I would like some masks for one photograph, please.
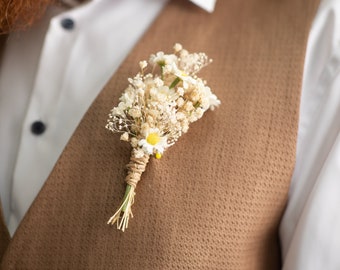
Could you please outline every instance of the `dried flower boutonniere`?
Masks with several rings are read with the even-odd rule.
[[[176,142],[182,134],[188,132],[189,124],[201,118],[206,110],[213,109],[220,104],[219,100],[211,91],[204,81],[195,74],[212,61],[203,53],[190,53],[179,44],[175,44],[174,48],[175,54],[166,54],[159,52],[150,56],[149,63],[143,60],[139,63],[141,70],[134,78],[128,78],[129,84],[120,98],[120,103],[111,110],[106,128],[115,133],[121,133],[120,139],[131,144],[132,150],[126,178],[127,185],[124,197],[121,205],[115,214],[109,219],[108,224],[113,224],[117,221],[117,228],[123,231],[128,227],[129,218],[132,214],[131,207],[134,201],[135,188],[145,169],[151,155],[160,160],[165,150]],[[146,72],[151,65],[151,73]]]

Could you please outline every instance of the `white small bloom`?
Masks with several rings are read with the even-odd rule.
[[[143,88],[138,88],[136,91],[139,96],[144,97],[145,91]]]
[[[165,60],[165,64],[169,64],[176,63],[178,59],[177,56],[173,54],[168,54],[170,55],[164,55]]]
[[[116,115],[122,116],[125,115],[124,111],[123,109],[118,107],[114,107],[111,111],[112,118],[115,114]]]
[[[178,107],[182,107],[184,104],[184,99],[181,97],[177,99],[177,105]]]
[[[217,97],[216,95],[212,93],[210,87],[206,86],[205,87],[200,90],[202,90],[202,94],[207,101],[208,105],[205,109],[211,108],[209,109],[213,110],[221,104],[221,102]]]
[[[182,48],[180,55],[181,58],[185,57],[189,55],[189,52],[187,50],[183,49]]]
[[[141,61],[140,60],[139,65],[142,70],[146,68],[147,66],[147,61],[143,60],[144,61]]]
[[[185,114],[181,112],[177,112],[176,115],[177,120],[182,120],[186,118]]]
[[[153,54],[150,56],[149,63],[152,65],[165,63],[165,61],[164,52],[158,52],[155,54]]]
[[[169,115],[168,118],[171,124],[175,125],[177,122],[176,114],[174,113],[173,113]]]
[[[186,125],[183,125],[182,130],[183,133],[187,133],[188,129],[189,129],[189,125],[188,124],[184,124]]]
[[[161,78],[157,77],[154,79],[155,86],[156,85],[158,87],[160,87],[164,85],[163,79],[162,81]]]
[[[124,115],[124,111],[129,107],[130,103],[128,102],[120,102],[117,107],[117,112],[123,112]]]
[[[194,110],[194,107],[192,102],[190,101],[189,101],[185,103],[184,108],[187,112],[192,112],[190,111]]]
[[[176,53],[182,50],[183,48],[181,44],[177,43],[174,45],[174,49]]]
[[[128,141],[129,140],[129,136],[127,132],[125,132],[120,136],[120,140],[124,141]]]
[[[173,73],[173,69],[172,66],[173,65],[167,64],[163,67],[163,70],[164,74],[172,74]]]
[[[129,115],[134,118],[138,118],[142,116],[140,108],[136,107],[132,107],[134,108],[131,108],[128,112]]]
[[[179,96],[183,96],[184,94],[184,89],[182,87],[178,87],[177,90],[177,94],[178,92]]]
[[[210,106],[208,107],[212,110],[213,110],[221,104],[221,102],[217,97],[216,95],[212,94],[209,96],[209,100]]]
[[[163,66],[177,62],[177,56],[173,54],[163,54],[165,53],[161,51],[154,54],[153,53],[150,57],[149,62],[151,65],[155,65],[157,64]]]
[[[144,86],[143,78],[138,74],[139,75],[136,75],[133,79],[129,79],[129,82],[136,88],[143,88]]]
[[[195,116],[196,115],[198,119],[202,117],[204,113],[204,110],[201,108],[197,108],[195,112]]]
[[[195,88],[192,92],[191,90],[190,96],[190,100],[194,103],[196,103],[200,98],[200,96],[197,90]]]

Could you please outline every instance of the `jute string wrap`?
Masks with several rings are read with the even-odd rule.
[[[150,155],[145,154],[141,157],[136,157],[134,148],[131,153],[130,161],[127,165],[128,172],[125,180],[127,184],[125,193],[122,204],[113,216],[109,219],[108,224],[112,225],[117,221],[117,228],[123,231],[128,227],[129,216],[133,217],[131,207],[134,203],[135,189],[140,179],[142,174],[145,170],[150,157]],[[122,211],[123,213],[122,217],[121,215]]]
[[[134,151],[132,151],[130,159],[130,161],[126,166],[127,170],[128,168],[128,173],[125,180],[128,185],[135,188],[137,184],[141,178],[142,173],[145,171],[147,163],[148,163],[150,156],[146,154],[142,157],[141,158],[137,158],[134,153]]]

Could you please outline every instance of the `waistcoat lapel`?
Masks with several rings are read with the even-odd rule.
[[[285,204],[294,162],[300,90],[306,42],[311,21],[318,1],[296,0],[275,1],[261,0],[222,0],[217,2],[215,14],[210,15],[184,1],[171,1],[92,105],[74,134],[52,173],[19,227],[3,259],[3,269],[243,269],[274,269],[279,266],[279,248],[277,229]],[[170,51],[174,42],[179,42],[191,51],[204,51],[215,61],[199,75],[206,79],[223,104],[219,108],[191,126],[190,130],[159,160],[151,160],[137,188],[136,203],[133,207],[135,217],[130,222],[125,234],[106,224],[107,219],[112,215],[119,203],[124,190],[125,166],[130,158],[130,147],[104,128],[108,113],[127,85],[127,78],[137,73],[139,61],[160,50]]]
[[[0,262],[1,260],[3,255],[6,250],[8,245],[10,241],[10,237],[9,233],[5,224],[4,217],[2,212],[1,203],[1,199],[0,201]]]

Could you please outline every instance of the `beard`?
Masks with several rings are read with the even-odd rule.
[[[19,30],[23,30],[29,27],[45,13],[47,6],[56,1],[52,0],[0,0],[0,34],[6,34],[10,32]]]

